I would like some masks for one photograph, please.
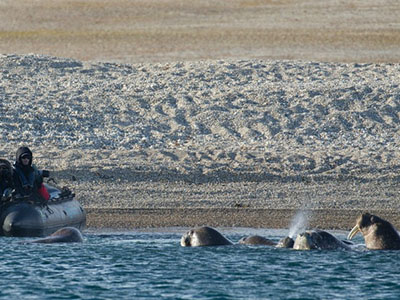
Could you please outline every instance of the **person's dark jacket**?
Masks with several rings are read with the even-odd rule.
[[[32,153],[28,147],[20,147],[17,151],[16,156],[16,160],[14,166],[14,186],[16,193],[22,196],[37,195],[37,192],[43,182],[43,178],[42,173],[32,163]],[[23,165],[21,159],[22,156],[26,154],[30,156],[30,160],[28,165]]]

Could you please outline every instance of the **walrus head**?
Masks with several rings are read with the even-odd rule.
[[[275,246],[278,248],[293,248],[294,242],[293,238],[292,238],[288,236],[283,238],[278,242],[279,243]]]
[[[311,231],[307,231],[302,233],[298,235],[295,241],[293,248],[297,250],[310,250],[314,249],[325,250],[348,249],[350,249],[349,246],[339,240],[331,234],[325,231],[321,230],[313,230]]]
[[[306,250],[317,249],[315,246],[315,244],[311,235],[310,232],[305,232],[298,234],[298,235],[293,246],[294,249],[299,250]]]
[[[357,218],[356,224],[353,228],[349,233],[347,238],[352,239],[359,231],[363,235],[367,249],[371,249],[379,250],[386,249],[388,250],[393,249],[400,249],[400,237],[396,230],[391,223],[377,216],[367,213],[365,213]]]
[[[191,230],[189,231],[182,236],[181,241],[181,243],[180,241],[182,247],[191,247],[191,242],[193,234],[194,233],[193,230]]]
[[[232,242],[227,239],[220,233],[216,230],[210,227],[205,226],[193,229],[192,229],[185,233],[182,237],[180,242],[181,246],[186,247],[209,246],[232,245]]]

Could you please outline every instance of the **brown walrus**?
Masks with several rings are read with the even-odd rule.
[[[292,238],[288,236],[283,238],[278,242],[279,243],[275,246],[278,248],[293,248],[294,244],[294,242],[293,238]]]
[[[27,242],[28,243],[76,243],[83,242],[83,238],[81,232],[77,229],[73,227],[65,227],[58,230],[49,236],[42,239],[35,240]]]
[[[256,235],[251,236],[245,237],[244,237],[239,240],[239,244],[252,245],[262,245],[271,246],[275,246],[276,244],[275,242],[264,237]]]
[[[293,246],[293,249],[298,250],[310,250],[314,249],[323,250],[351,250],[352,248],[346,243],[339,240],[334,236],[327,231],[319,230],[310,230],[302,233],[298,234]]]
[[[364,236],[365,244],[368,249],[379,250],[400,250],[400,237],[397,231],[391,223],[377,216],[367,213],[365,213],[358,217],[355,225],[348,235],[347,239],[352,239],[359,231]]]
[[[187,232],[182,236],[180,244],[184,247],[210,246],[232,245],[233,243],[226,238],[220,233],[216,230],[210,227],[204,226],[198,228],[192,229]]]

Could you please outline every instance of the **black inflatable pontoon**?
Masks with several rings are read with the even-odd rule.
[[[77,228],[81,230],[86,226],[86,213],[78,201],[74,199],[74,194],[68,189],[59,189],[50,185],[45,183],[45,185],[50,195],[50,199],[44,203],[36,203],[27,199],[18,199],[12,198],[8,201],[1,202],[0,207],[0,235],[8,236],[27,237],[38,237],[50,235],[59,229],[68,226]]]

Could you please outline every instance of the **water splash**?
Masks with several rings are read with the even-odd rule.
[[[295,216],[293,218],[290,225],[288,237],[292,238],[296,235],[301,231],[303,231],[307,228],[309,219],[311,216],[311,211],[302,211],[304,210],[297,212]]]

